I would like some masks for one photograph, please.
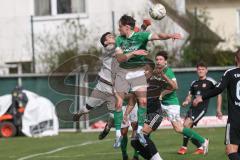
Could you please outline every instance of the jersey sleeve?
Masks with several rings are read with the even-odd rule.
[[[214,87],[218,84],[217,83],[213,78],[209,77],[205,78],[210,82],[211,82],[211,86],[212,84],[211,88],[216,88]]]
[[[120,49],[121,42],[121,38],[118,36],[115,40],[115,44],[116,50],[119,49]]]
[[[149,32],[139,32],[141,35],[141,39],[142,37],[143,41],[149,41],[151,39],[151,35],[153,35]]]
[[[116,50],[114,46],[112,49],[107,49],[106,46],[103,50],[102,48],[102,58],[107,57],[108,57],[112,56],[115,52],[115,50]]]
[[[166,71],[166,75],[169,79],[173,80],[177,80],[176,79],[174,72],[173,73],[172,69],[168,68],[167,73]]]
[[[203,100],[216,96],[222,92],[223,92],[223,91],[227,86],[229,82],[229,75],[227,71],[226,71],[222,77],[220,81],[221,82],[218,82],[215,88],[205,92],[202,96],[202,98]]]
[[[195,81],[193,81],[190,86],[189,91],[189,92],[192,96],[194,93],[193,94],[194,90],[193,86]]]

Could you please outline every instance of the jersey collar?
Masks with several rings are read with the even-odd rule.
[[[134,34],[135,32],[133,30],[132,32],[129,36],[129,37],[126,38],[131,38]]]

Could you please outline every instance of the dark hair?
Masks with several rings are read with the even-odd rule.
[[[120,19],[119,22],[120,20],[121,24],[125,26],[126,25],[128,25],[132,28],[130,29],[134,29],[136,20],[132,17],[127,15],[123,15]]]
[[[153,70],[155,68],[155,64],[154,61],[148,58],[146,60],[146,65],[149,65]]]
[[[196,68],[200,67],[204,67],[207,68],[207,66],[204,62],[200,61],[202,62],[198,62],[196,66]]]
[[[106,45],[104,43],[106,40],[106,36],[112,33],[109,32],[107,32],[103,34],[100,39],[101,44],[105,47]]]
[[[168,53],[165,51],[161,51],[157,52],[157,53],[155,57],[156,59],[157,56],[161,56],[164,57],[165,60],[169,59],[168,58]]]
[[[240,49],[238,49],[235,54],[236,57],[239,62],[240,60]]]

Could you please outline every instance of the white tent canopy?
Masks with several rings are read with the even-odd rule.
[[[22,131],[26,136],[31,137],[36,137],[49,136],[58,135],[59,127],[58,119],[55,112],[55,107],[51,101],[44,97],[42,97],[32,92],[25,90],[23,90],[24,94],[25,92],[28,98],[28,102],[25,109],[22,119]],[[12,102],[11,95],[10,94],[6,95],[0,96],[0,116],[6,113]]]

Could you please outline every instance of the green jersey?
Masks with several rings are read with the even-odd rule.
[[[177,96],[176,91],[174,91],[166,95],[162,98],[162,104],[165,105],[179,105],[179,101]],[[176,78],[174,74],[174,73],[171,68],[167,67],[163,70],[163,71],[166,76],[170,79],[174,80],[175,79],[176,81]]]
[[[123,52],[123,54],[127,54],[134,51],[139,50],[141,49],[146,50],[148,40],[151,38],[151,33],[147,32],[133,32],[131,36],[130,37],[122,36],[118,36],[116,39],[116,49],[120,48]],[[121,62],[119,66],[122,68],[128,69],[132,68],[136,68],[140,66],[144,66],[146,62],[146,60],[145,56],[139,55],[138,56],[134,56],[134,57],[125,62]]]

